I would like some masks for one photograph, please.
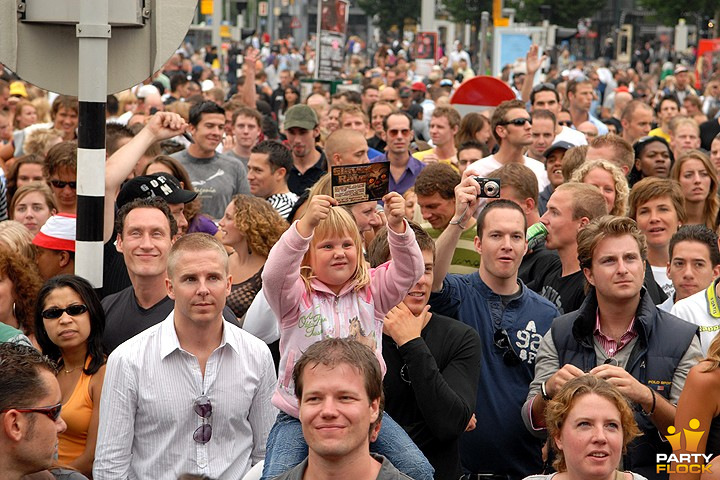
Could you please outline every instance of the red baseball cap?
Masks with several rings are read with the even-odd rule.
[[[416,82],[411,85],[411,90],[416,91],[428,92],[427,91],[426,85],[422,82]]]

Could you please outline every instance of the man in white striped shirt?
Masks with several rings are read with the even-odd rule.
[[[221,243],[213,237],[200,233],[183,236],[173,245],[168,258],[167,294],[175,301],[175,308],[163,322],[148,329],[119,346],[109,357],[101,403],[99,432],[93,475],[96,480],[113,479],[174,479],[184,472],[220,479],[241,479],[249,469],[264,458],[266,439],[278,411],[269,403],[277,382],[272,357],[265,343],[222,319],[222,311],[232,283],[228,270],[227,255]]]
[[[248,180],[250,187],[250,191],[254,196],[265,198],[280,214],[286,221],[298,197],[295,193],[290,192],[287,182],[290,170],[293,165],[293,160],[291,151],[281,143],[276,141],[266,140],[258,144],[252,149],[248,163]]]

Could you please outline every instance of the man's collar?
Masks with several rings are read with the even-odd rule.
[[[160,358],[164,359],[177,350],[182,350],[175,326],[174,321],[174,308],[160,324]],[[233,336],[228,336],[228,329],[223,320],[223,328],[221,340],[218,349],[222,348],[226,345],[230,346],[237,354],[240,354],[240,350]]]

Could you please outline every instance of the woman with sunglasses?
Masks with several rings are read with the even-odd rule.
[[[102,344],[102,338],[105,325],[105,315],[101,304],[91,285],[83,278],[73,275],[61,275],[52,278],[45,283],[39,292],[35,312],[35,327],[42,352],[56,362],[59,366],[57,377],[62,393],[62,418],[67,424],[67,430],[58,436],[58,461],[60,465],[75,469],[87,476],[91,477],[98,431],[100,398],[105,371],[106,358]]]

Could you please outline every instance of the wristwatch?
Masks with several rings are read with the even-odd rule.
[[[544,380],[541,384],[541,395],[544,400],[547,401],[551,400],[552,398],[547,392],[546,387],[546,383]]]

